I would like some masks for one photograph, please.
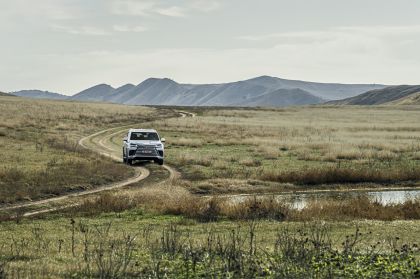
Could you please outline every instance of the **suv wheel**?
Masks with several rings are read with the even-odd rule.
[[[158,165],[163,165],[164,164],[164,160],[163,159],[159,159],[155,161],[157,162],[156,163],[160,164]]]
[[[123,156],[122,154],[123,159],[123,163],[127,163],[127,158],[126,157],[125,150],[123,147]]]
[[[127,159],[126,161],[128,165],[132,165],[133,164],[133,160],[131,159]]]

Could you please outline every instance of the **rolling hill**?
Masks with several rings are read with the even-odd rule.
[[[259,77],[247,80],[247,82],[255,84],[261,85],[275,89],[282,88],[287,89],[291,89],[298,88],[303,90],[323,99],[328,100],[335,100],[342,99],[355,96],[362,93],[372,90],[377,89],[381,89],[386,87],[385,85],[375,84],[351,84],[329,83],[323,83],[311,82],[296,80],[290,80],[274,77],[264,76]]]
[[[16,96],[8,93],[5,93],[0,91],[0,96]]]
[[[131,105],[168,105],[191,106],[269,106],[276,107],[300,105],[317,104],[330,100],[341,99],[354,96],[373,89],[383,89],[384,85],[320,83],[290,80],[267,76],[263,76],[255,78],[234,82],[215,84],[182,84],[167,78],[149,78],[137,85],[129,84],[116,88],[106,84],[100,84],[82,91],[70,97],[43,91],[21,91],[17,93],[22,96],[34,98],[42,98],[65,99],[83,101],[107,102]]]
[[[181,84],[167,78],[149,78],[136,86],[128,84],[114,90],[108,85],[98,85],[75,95],[70,99],[79,100],[101,101],[134,105],[169,105],[192,106],[271,106],[275,107],[314,104],[318,104],[328,100],[353,96],[374,89],[384,88],[384,85],[365,85],[331,84],[289,80],[266,76],[235,82],[216,84]]]
[[[274,106],[271,104],[282,104],[276,106],[293,106],[315,104],[321,103],[325,100],[310,94],[307,92],[300,89],[280,89],[269,93],[262,96],[258,97],[251,98],[238,105],[246,107],[253,106],[258,106],[263,107]]]
[[[346,105],[371,105],[394,104],[420,104],[420,85],[413,86],[407,85],[402,85],[400,86],[392,86],[381,89],[369,91],[354,97],[348,98],[341,100],[336,101],[328,102],[328,104]]]
[[[407,96],[397,100],[393,101],[387,104],[404,105],[420,105],[420,92],[412,94],[411,94]]]
[[[198,106],[283,106],[307,104],[316,104],[324,101],[323,99],[315,96],[310,93],[300,89],[277,89],[271,86],[265,86],[261,84],[255,84],[245,81],[222,84],[199,85],[181,84],[166,78],[161,79],[155,78],[149,78],[136,86],[130,85],[126,85],[117,89],[110,93],[112,87],[100,85],[100,90],[96,90],[97,86],[74,95],[71,99],[76,100],[89,100],[102,101],[132,105],[165,105]]]
[[[95,86],[94,86],[84,90],[70,97],[69,99],[73,100],[86,101],[106,101],[109,97],[115,90],[114,88],[109,85],[105,84],[100,84]]]
[[[20,90],[22,91],[12,92],[10,93],[13,94],[13,95],[23,97],[38,99],[50,99],[63,100],[68,98],[69,97],[61,94],[46,91],[36,90]]]

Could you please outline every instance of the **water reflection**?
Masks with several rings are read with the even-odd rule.
[[[257,197],[274,197],[278,201],[291,205],[292,208],[301,209],[307,205],[309,201],[318,201],[333,200],[342,201],[351,198],[355,198],[364,196],[368,196],[372,201],[376,201],[384,205],[404,203],[409,200],[413,200],[420,197],[420,190],[394,190],[392,191],[362,191],[340,192],[327,192],[305,193],[280,194],[278,195],[257,195]],[[250,197],[248,196],[233,196],[231,201],[237,202],[241,202]]]

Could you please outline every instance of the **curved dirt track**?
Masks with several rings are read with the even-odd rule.
[[[143,167],[136,167],[135,169],[136,171],[135,176],[123,181],[110,184],[79,192],[68,194],[63,195],[51,198],[44,199],[36,201],[27,202],[5,207],[0,208],[1,211],[8,210],[12,210],[21,209],[27,207],[48,204],[48,203],[62,201],[66,199],[92,194],[93,194],[107,190],[110,190],[126,186],[135,183],[144,179],[150,175],[149,170]],[[86,146],[85,142],[91,138],[99,135],[108,131],[109,130],[105,130],[83,138],[78,142],[82,147],[93,150],[98,153],[105,156],[112,158],[114,160],[119,160],[115,155],[111,155],[105,152],[100,152],[92,148]],[[30,216],[40,214],[46,212],[54,211],[68,206],[58,208],[54,208],[25,213],[24,216]]]
[[[63,201],[68,199],[93,194],[109,190],[120,188],[143,180],[149,176],[150,172],[146,167],[133,165],[132,167],[135,171],[135,175],[132,177],[123,181],[101,186],[96,188],[78,192],[40,200],[27,202],[4,207],[0,207],[0,211],[15,210],[23,209],[28,207],[48,204],[49,203]],[[110,158],[115,161],[120,162],[122,161],[118,151],[115,147],[113,148],[106,144],[113,137],[124,132],[133,125],[125,125],[120,127],[103,130],[85,137],[79,140],[78,144],[84,148],[91,150],[97,153]],[[77,203],[76,203],[53,207],[46,209],[37,210],[23,213],[21,216],[25,217],[38,215],[40,214],[57,211],[61,209],[72,207],[77,205]],[[180,177],[180,173],[166,164],[162,166],[169,172],[169,177],[157,184],[167,183]],[[178,111],[181,117],[195,117],[195,114],[183,111]],[[101,137],[97,143],[93,141],[96,137]],[[111,135],[107,133],[112,132]]]
[[[99,149],[95,150],[95,153],[96,152],[109,157],[115,160],[116,161],[121,161],[121,155],[117,155],[119,151],[115,149],[106,144],[106,142],[110,142],[113,137],[123,133],[127,131],[127,128],[123,129],[120,129],[115,132],[114,132],[103,137],[98,141],[98,146],[99,146],[104,149],[108,150],[108,152],[101,152]],[[175,179],[180,177],[180,173],[171,167],[165,164],[162,166],[169,172],[169,176],[167,180],[162,181],[162,183],[164,182],[171,181]],[[136,167],[134,168],[139,169],[144,172],[148,172],[147,173],[148,176],[150,174],[147,168],[143,167]],[[80,145],[84,146],[83,142],[79,142]],[[185,114],[179,113],[183,116],[180,117],[187,117],[183,115]],[[89,138],[85,138],[86,141]],[[87,149],[88,147],[85,146]],[[135,180],[133,183],[136,182]]]

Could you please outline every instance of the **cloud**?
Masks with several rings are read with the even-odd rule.
[[[148,30],[148,28],[143,26],[137,26],[119,25],[114,25],[113,28],[114,31],[119,32],[144,32]]]
[[[96,83],[106,82],[116,86],[129,82],[138,83],[151,76],[172,78],[180,82],[191,83],[211,83],[233,81],[266,74],[286,78],[325,82],[362,83],[383,83],[387,84],[418,83],[418,63],[420,56],[417,50],[420,38],[413,44],[402,44],[398,41],[388,41],[377,38],[369,38],[365,36],[359,38],[343,36],[337,39],[323,42],[316,41],[306,44],[278,44],[267,47],[248,47],[228,49],[196,48],[176,48],[160,49],[156,48],[127,51],[100,50],[87,52],[50,55],[39,59],[31,64],[48,65],[35,72],[29,72],[29,76],[23,76],[21,68],[7,69],[7,74],[13,78],[25,82],[19,83],[19,87],[37,87],[37,82],[45,81],[45,76],[54,77],[48,80],[51,90],[61,90],[65,88],[67,93],[75,93]],[[31,57],[19,57],[22,61],[35,60]],[[12,60],[4,62],[13,66]]]
[[[219,2],[210,0],[206,1],[202,0],[192,0],[182,1],[183,5],[166,5],[164,1],[145,1],[123,0],[114,0],[110,2],[109,11],[113,14],[121,15],[140,16],[150,17],[156,15],[171,17],[184,17],[195,11],[204,12],[209,12],[213,11],[217,9],[221,6]]]
[[[221,6],[220,2],[216,1],[206,0],[196,0],[191,3],[191,8],[195,10],[206,12],[209,12],[214,11],[220,8]]]
[[[242,48],[222,49],[200,48],[155,49],[136,51],[114,51],[80,54],[79,61],[82,65],[87,64],[83,61],[95,61],[94,65],[86,65],[86,73],[71,79],[82,80],[86,87],[92,83],[106,81],[116,85],[126,82],[139,82],[150,76],[169,77],[181,82],[194,83],[206,83],[232,81],[265,74],[287,78],[327,82],[362,83],[383,83],[387,84],[418,83],[418,62],[420,58],[418,47],[420,43],[419,28],[414,26],[372,27],[367,26],[355,28],[344,27],[308,32],[292,32],[270,35],[267,40],[274,40],[271,45],[255,46],[255,41],[248,45],[244,43]],[[148,65],[140,68],[136,65]]]
[[[146,1],[123,0],[115,0],[110,3],[110,12],[114,14],[121,15],[143,16],[147,16],[155,9],[156,5],[154,2]]]
[[[361,32],[367,32],[371,33],[372,32],[384,34],[389,33],[414,33],[412,32],[419,33],[420,31],[420,25],[411,25],[393,26],[381,25],[377,25],[375,26],[350,26],[336,27],[333,29],[340,31]]]
[[[280,43],[286,41],[294,42],[299,43],[299,42],[306,43],[314,41],[324,41],[339,36],[339,35],[348,32],[344,30],[338,30],[333,28],[326,30],[305,31],[289,32],[273,33],[254,35],[245,35],[237,37],[237,39],[254,42],[264,42],[271,41],[276,43]]]
[[[23,17],[28,18],[37,16],[51,20],[65,20],[76,19],[83,13],[83,9],[76,2],[65,2],[53,0],[39,0],[35,2],[29,2],[25,0],[16,0],[12,1],[2,1],[5,3],[1,3],[2,7],[0,11],[2,17]]]
[[[134,26],[119,24],[114,25],[110,28],[106,29],[92,26],[83,26],[77,27],[60,25],[52,25],[52,28],[57,31],[66,33],[74,35],[99,36],[105,36],[112,35],[113,32],[120,32],[124,33],[133,32],[137,33],[144,32],[148,30],[148,28],[143,26]]]
[[[411,25],[409,26],[347,26],[330,28],[325,30],[303,31],[291,32],[273,33],[258,35],[245,35],[237,37],[237,39],[248,41],[260,42],[269,41],[277,42],[286,41],[306,42],[311,41],[327,41],[346,36],[369,36],[373,37],[392,36],[403,36],[409,34],[420,34],[420,25]]]
[[[101,36],[106,36],[111,34],[111,33],[101,28],[90,26],[73,27],[61,25],[51,25],[54,30],[63,32],[74,35],[80,35]]]
[[[372,63],[382,64],[395,59],[399,62],[403,60],[409,61],[411,65],[413,59],[420,59],[420,55],[417,49],[420,44],[420,25],[409,25],[405,26],[350,26],[336,27],[323,30],[319,30],[299,32],[289,32],[241,36],[236,38],[247,43],[253,47],[265,47],[269,46],[276,47],[290,47],[291,56],[303,49],[303,55],[309,53],[313,56],[325,57],[324,60],[332,63],[335,61],[347,61],[342,64],[348,63],[368,61]],[[374,61],[372,61],[380,56],[382,58]],[[308,56],[307,60],[314,60]]]
[[[171,6],[173,7],[163,8],[157,9],[156,12],[161,15],[172,17],[184,17],[186,16],[185,11],[186,13],[186,10],[180,7],[176,6]]]

